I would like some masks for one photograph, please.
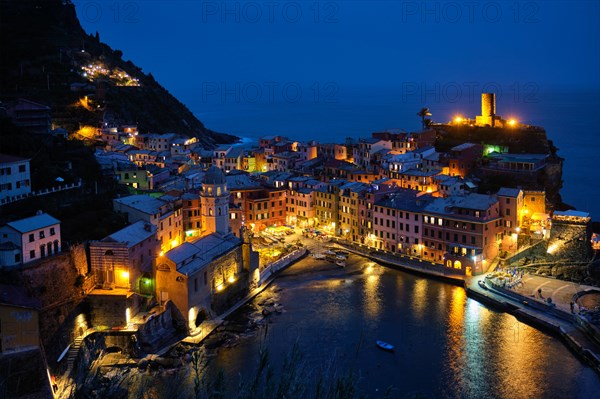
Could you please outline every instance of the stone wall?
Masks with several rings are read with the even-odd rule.
[[[7,355],[0,355],[0,397],[12,398],[27,397],[45,399],[52,399],[53,397],[45,367],[44,356],[40,349],[33,350]]]
[[[73,264],[78,274],[84,276],[88,275],[90,270],[88,262],[88,257],[86,251],[85,245],[81,244],[82,245],[75,245],[70,247],[70,252]]]
[[[186,325],[185,321],[177,308],[172,302],[168,302],[164,311],[149,317],[143,324],[138,325],[137,339],[141,350],[146,353],[152,353],[159,349],[168,342],[173,342],[175,337],[183,334],[187,335]]]
[[[92,326],[96,328],[105,328],[122,327],[127,324],[126,316],[127,314],[127,308],[130,308],[129,313],[132,318],[139,310],[139,296],[136,294],[129,295],[123,294],[124,295],[110,294],[102,295],[92,294],[87,297],[86,302],[88,302],[91,309],[90,313]]]
[[[44,345],[50,344],[50,340],[82,301],[84,297],[83,291],[77,280],[79,272],[70,253],[68,252],[39,260],[27,265],[18,271],[18,279],[26,289],[29,296],[37,298],[41,301],[40,320],[40,336]],[[78,262],[81,268],[81,257]]]
[[[591,234],[591,229],[589,224],[582,224],[568,223],[564,221],[554,220],[552,222],[551,234],[548,243],[548,261],[553,261],[566,260],[574,262],[582,262],[589,261],[592,255],[590,242]]]

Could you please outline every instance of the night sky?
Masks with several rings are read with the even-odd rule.
[[[460,1],[456,2],[386,1],[154,1],[76,1],[78,16],[87,32],[99,31],[102,41],[123,52],[124,56],[154,75],[162,84],[176,95],[182,90],[201,86],[205,82],[235,81],[240,82],[335,82],[341,86],[399,86],[408,82],[439,82],[443,85],[454,82],[464,87],[493,82],[508,85],[533,83],[544,89],[600,89],[600,1]]]

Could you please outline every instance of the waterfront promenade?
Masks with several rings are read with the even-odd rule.
[[[205,339],[224,322],[226,318],[266,289],[275,279],[279,272],[302,258],[307,253],[306,249],[302,248],[295,252],[271,264],[261,271],[260,284],[252,290],[244,297],[222,314],[215,318],[201,323],[200,326],[187,337],[180,342],[197,345]],[[172,347],[166,347],[158,354],[160,355],[167,352]]]
[[[494,286],[489,281],[483,288],[479,282],[486,282],[486,274],[478,276],[466,276],[453,273],[453,271],[413,257],[400,257],[339,241],[326,243],[300,236],[297,229],[295,234],[289,238],[288,242],[301,241],[305,249],[312,253],[321,252],[327,247],[336,247],[369,259],[389,267],[440,280],[463,287],[469,296],[487,305],[514,315],[518,319],[560,338],[564,344],[600,374],[600,341],[594,340],[594,332],[587,328],[585,321],[578,314],[579,308],[575,306],[575,312],[571,314],[571,303],[576,293],[589,290],[597,290],[597,288],[551,278],[526,274],[520,279],[520,283],[510,289]],[[264,282],[236,304],[227,312],[216,319],[201,324],[200,329],[182,341],[187,343],[198,344],[213,332],[230,315],[265,289],[279,275],[268,273],[264,278]],[[551,306],[547,302],[549,297],[552,301]],[[492,270],[497,266],[492,264]]]
[[[480,283],[485,283],[488,273],[477,276],[468,276],[453,274],[449,271],[416,258],[394,256],[354,245],[338,240],[337,245],[344,249],[391,267],[442,280],[463,286],[469,296],[481,302],[512,314],[519,319],[537,328],[557,336],[574,352],[600,375],[600,331],[579,314],[579,306],[575,303],[573,313],[570,306],[576,294],[583,291],[596,290],[600,292],[599,288],[541,276],[526,274],[510,289],[495,287],[488,282],[483,288]],[[494,270],[498,264],[493,262],[489,270]],[[548,305],[548,298],[552,300]]]
[[[472,277],[465,285],[468,295],[482,302],[510,313],[519,319],[540,329],[558,336],[568,347],[600,374],[600,343],[597,331],[579,313],[576,305],[575,312],[571,312],[570,305],[574,295],[579,291],[597,288],[539,276],[524,275],[522,279],[523,283],[512,289],[507,289],[495,286],[486,281],[486,275]],[[547,303],[547,298],[552,298],[552,305]],[[542,290],[541,297],[538,292],[538,288]]]

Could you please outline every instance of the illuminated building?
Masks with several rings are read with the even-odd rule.
[[[462,196],[456,196],[445,198],[436,198],[424,208],[423,213],[422,235],[423,243],[423,258],[468,275],[484,273],[489,266],[491,260],[498,255],[498,248],[497,241],[501,238],[502,228],[502,219],[500,213],[498,198],[493,195],[470,194]]]
[[[39,213],[34,216],[10,222],[0,228],[0,266],[13,267],[56,254],[61,253],[61,236],[60,221],[45,213]]]
[[[153,263],[160,251],[160,243],[156,236],[157,228],[150,223],[140,220],[98,241],[91,241],[90,246],[90,260],[92,272],[96,279],[97,286],[104,289],[121,288],[148,295],[154,294],[152,288],[148,282],[144,282],[142,277],[151,280]]]
[[[497,193],[500,209],[500,214],[502,218],[502,231],[504,236],[511,236],[515,231],[515,229],[521,226],[523,213],[522,212],[524,201],[523,192],[521,189],[511,188],[506,188],[502,187]]]
[[[316,214],[314,204],[314,190],[309,188],[300,188],[293,190],[288,190],[286,197],[286,220],[288,224],[297,225],[300,227],[311,227],[315,225],[315,216]]]
[[[200,195],[202,215],[202,236],[198,239],[187,242],[167,252],[157,260],[156,275],[156,294],[162,306],[171,300],[179,310],[188,324],[189,331],[194,334],[201,322],[221,313],[229,307],[232,299],[241,296],[249,290],[250,286],[257,283],[255,272],[258,267],[258,254],[252,251],[248,233],[241,239],[232,234],[228,223],[229,195],[225,175],[218,167],[212,166],[207,171],[202,182],[202,191]]]
[[[182,207],[181,199],[168,196],[164,196],[160,198],[155,198],[148,195],[133,195],[128,197],[118,198],[113,200],[114,211],[126,214],[127,218],[130,223],[136,222],[142,220],[157,227],[157,234],[158,238],[161,243],[161,250],[165,252],[178,245],[183,241],[183,221],[181,209]]]
[[[242,216],[246,226],[255,231],[261,231],[270,226],[280,226],[286,224],[286,187],[282,185],[279,187],[273,187],[263,181],[263,179],[254,179],[244,172],[239,171],[235,171],[226,176],[228,187],[231,194],[230,198],[230,202],[243,212]]]
[[[373,236],[369,246],[395,253],[418,257],[422,256],[422,214],[424,207],[432,201],[431,196],[417,196],[417,191],[403,189],[387,195],[374,204],[373,223]]]
[[[446,158],[449,169],[448,174],[451,176],[458,176],[463,178],[467,176],[475,165],[475,162],[482,157],[483,149],[480,144],[468,143],[464,143],[451,148]]]

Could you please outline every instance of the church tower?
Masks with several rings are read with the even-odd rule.
[[[217,233],[223,236],[230,234],[230,229],[228,219],[229,193],[227,189],[226,179],[224,174],[221,169],[215,166],[211,166],[206,172],[202,182],[201,201],[202,225],[203,235]]]

